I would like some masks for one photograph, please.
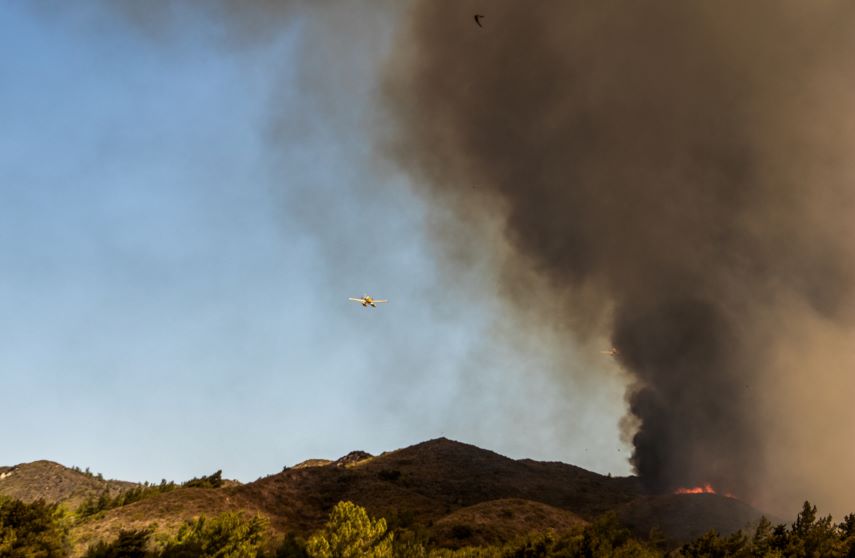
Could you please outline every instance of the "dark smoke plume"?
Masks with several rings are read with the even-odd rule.
[[[611,335],[622,365],[637,378],[627,395],[630,413],[637,418],[632,464],[651,490],[660,491],[710,482],[719,490],[752,497],[769,458],[765,429],[777,418],[763,392],[775,374],[771,349],[778,341],[777,324],[809,315],[844,328],[851,324],[855,263],[852,226],[855,170],[850,153],[855,144],[852,5],[837,1],[669,2],[590,1],[453,3],[422,0],[413,5],[388,68],[387,99],[397,127],[392,153],[404,168],[417,175],[433,197],[455,207],[461,216],[502,207],[506,236],[520,256],[516,264],[533,267],[561,292],[588,293],[567,308],[566,322],[582,333],[586,324],[575,309],[591,307],[590,293],[597,293],[596,306],[612,309]],[[474,13],[486,13],[483,29],[472,23]]]

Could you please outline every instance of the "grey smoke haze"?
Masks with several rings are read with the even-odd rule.
[[[636,378],[627,393],[627,434],[633,436],[633,465],[650,489],[659,491],[710,482],[719,490],[777,507],[818,494],[841,512],[855,495],[853,483],[843,471],[853,466],[852,452],[832,452],[837,442],[848,447],[855,413],[832,393],[852,392],[851,367],[819,358],[829,346],[851,353],[855,256],[853,249],[855,113],[851,4],[840,2],[600,2],[423,2],[413,3],[387,72],[388,102],[398,129],[392,149],[396,161],[419,177],[428,195],[454,208],[462,219],[495,211],[515,252],[503,273],[507,293],[525,293],[524,268],[545,277],[557,300],[543,321],[557,318],[583,337],[607,314],[621,363]],[[841,472],[835,491],[820,470]],[[486,13],[483,30],[472,22],[473,13]]]

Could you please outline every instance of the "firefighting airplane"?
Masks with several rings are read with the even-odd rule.
[[[360,302],[364,308],[365,307],[370,306],[376,308],[376,303],[388,303],[388,300],[382,299],[373,299],[370,295],[365,295],[361,298],[349,298],[350,301]]]
[[[608,355],[612,357],[616,357],[620,354],[617,348],[613,347],[606,351],[599,351],[603,354]]]

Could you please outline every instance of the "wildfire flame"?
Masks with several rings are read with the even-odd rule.
[[[679,488],[674,491],[674,494],[719,494],[712,486],[711,484],[707,483],[703,485],[690,488]],[[722,495],[728,498],[736,498],[731,492],[726,492],[720,495]]]
[[[708,482],[706,485],[689,488],[679,488],[673,493],[678,494],[718,494]]]

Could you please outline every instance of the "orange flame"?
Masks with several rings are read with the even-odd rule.
[[[708,482],[706,485],[690,488],[679,488],[673,493],[678,494],[716,494],[716,492]]]
[[[719,494],[712,486],[711,484],[707,483],[703,485],[690,488],[679,488],[674,491],[674,494]],[[728,498],[736,498],[731,492],[726,492],[720,495],[722,495]]]

